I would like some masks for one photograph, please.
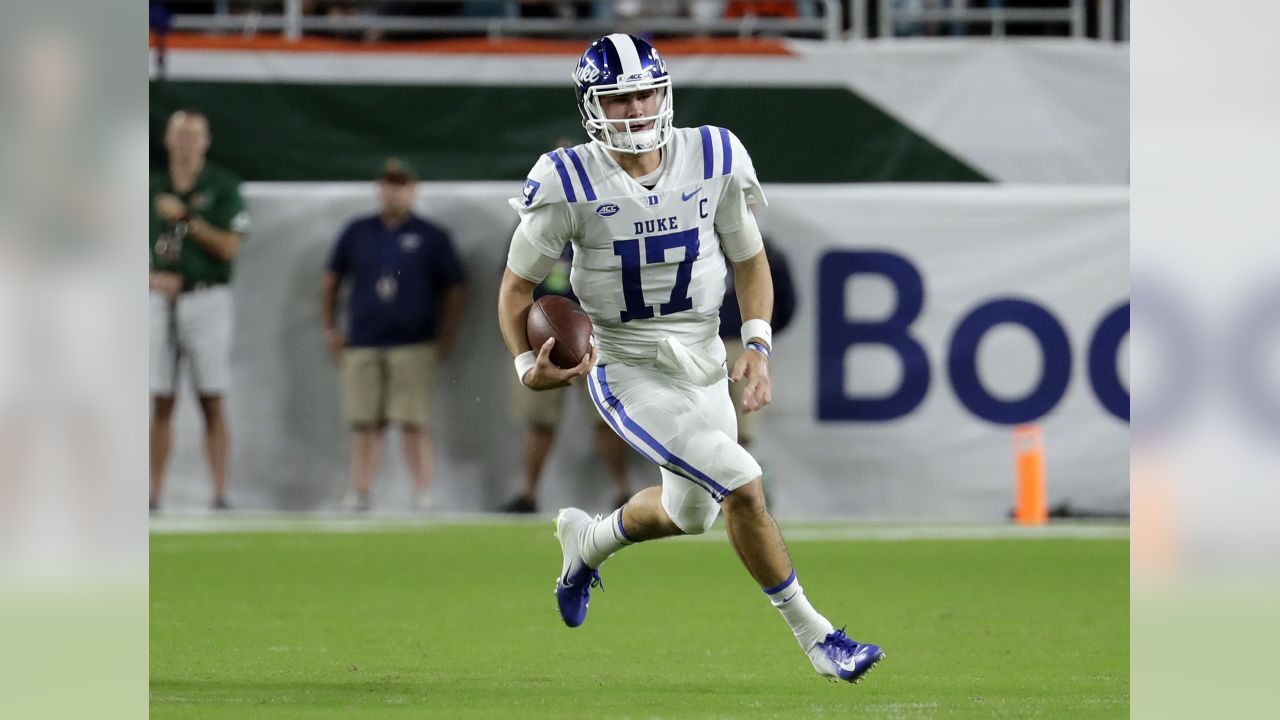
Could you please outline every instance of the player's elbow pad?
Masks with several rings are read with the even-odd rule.
[[[558,259],[554,257],[549,257],[540,252],[532,243],[524,231],[522,226],[518,226],[512,238],[508,255],[507,266],[515,274],[535,284],[541,283],[551,271]]]
[[[763,250],[763,239],[753,214],[748,211],[745,216],[743,225],[736,231],[719,234],[725,254],[731,262],[739,262],[750,259]]]

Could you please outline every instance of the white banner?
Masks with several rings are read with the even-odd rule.
[[[1038,423],[1044,430],[1050,504],[1091,511],[1124,512],[1128,499],[1127,351],[1128,309],[1128,197],[1125,189],[940,188],[792,186],[773,189],[763,223],[792,261],[802,301],[793,329],[778,339],[775,352],[778,389],[756,452],[781,486],[775,505],[781,514],[827,514],[868,518],[993,519],[1011,507],[1014,472],[1011,423]],[[1094,382],[1090,370],[1091,347],[1095,355]]]
[[[790,260],[800,304],[791,327],[776,338],[774,404],[766,410],[754,452],[765,468],[779,516],[991,521],[1006,516],[1013,497],[1012,423],[1033,422],[1044,429],[1050,505],[1119,513],[1128,509],[1127,343],[1128,329],[1128,191],[1124,188],[1069,189],[956,186],[822,186],[772,186],[760,223]],[[333,506],[345,488],[346,450],[337,369],[325,352],[319,321],[319,282],[331,243],[349,217],[375,209],[372,184],[251,184],[246,187],[255,226],[236,270],[237,327],[229,408],[233,451],[232,500],[247,509],[319,509]],[[471,276],[467,320],[455,358],[441,366],[435,405],[440,496],[449,511],[492,510],[515,490],[523,431],[507,414],[511,363],[496,327],[496,291],[514,218],[502,201],[520,190],[512,183],[423,184],[420,211],[450,230]],[[591,448],[591,431],[573,402],[544,477],[543,507],[574,503],[603,511],[612,491]],[[166,506],[203,506],[209,493],[199,443],[199,416],[188,395],[182,401]],[[374,498],[381,508],[404,506],[410,487],[393,441]],[[656,469],[636,459],[631,476],[636,487],[658,481]]]

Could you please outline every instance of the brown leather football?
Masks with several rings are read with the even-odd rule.
[[[555,344],[550,353],[551,362],[562,369],[575,367],[590,351],[590,339],[593,329],[589,318],[577,303],[561,296],[545,295],[534,302],[529,312],[526,329],[527,336],[532,350],[538,352],[548,338],[555,337]]]

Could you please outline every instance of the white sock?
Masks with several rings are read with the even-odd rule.
[[[801,647],[806,652],[817,643],[822,641],[835,627],[810,604],[793,570],[788,580],[777,586],[763,590],[788,624]]]
[[[597,568],[614,553],[633,542],[626,534],[621,525],[622,508],[619,508],[608,516],[599,520],[595,520],[584,528],[584,536],[582,546],[583,559],[591,568]]]

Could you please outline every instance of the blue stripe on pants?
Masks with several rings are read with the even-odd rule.
[[[624,433],[618,422],[611,413],[611,409],[620,406],[620,401],[611,395],[608,403],[601,397],[597,388],[599,381],[593,377],[588,377],[588,385],[593,401],[600,410],[602,415],[616,434],[626,442],[644,458],[661,466],[665,456],[655,459],[642,447],[633,440],[628,434]],[[716,493],[696,478],[678,468],[673,471],[697,485],[715,498]]]
[[[588,389],[593,401],[603,417],[617,435],[626,442],[644,458],[653,461],[653,458],[623,432],[617,421],[610,412],[610,409],[601,398],[592,377],[588,377]]]
[[[668,450],[637,423],[629,417],[621,401],[612,394],[608,386],[605,370],[606,366],[597,366],[596,371],[596,378],[603,393],[605,402],[611,407],[615,408],[621,418],[623,426],[632,432],[657,453],[669,464],[678,468],[690,479],[705,485],[705,489],[719,502],[731,492],[681,458]]]

